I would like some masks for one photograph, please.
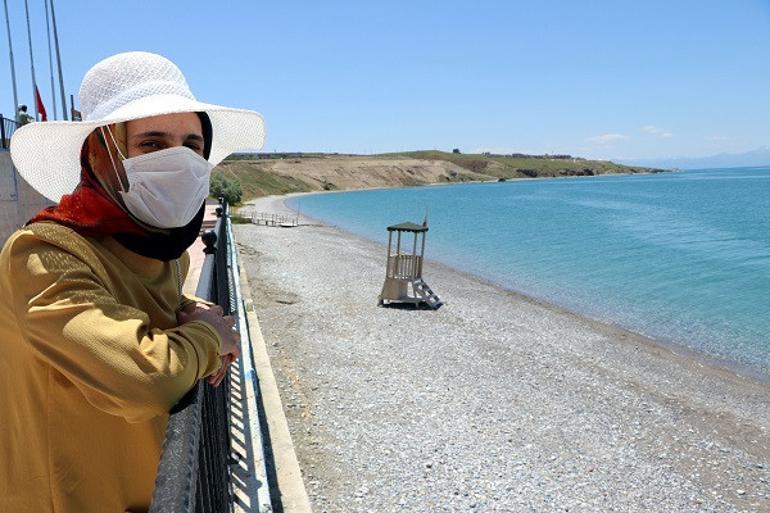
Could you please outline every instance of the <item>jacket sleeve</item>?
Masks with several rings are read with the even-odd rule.
[[[202,321],[193,321],[169,330],[149,329],[149,315],[139,309],[117,302],[91,267],[82,258],[61,248],[33,237],[17,238],[11,250],[8,263],[13,282],[13,298],[17,321],[23,335],[40,358],[55,368],[75,384],[93,406],[108,413],[136,422],[164,414],[201,378],[214,372],[220,365],[218,355],[221,342],[218,334],[212,326]]]

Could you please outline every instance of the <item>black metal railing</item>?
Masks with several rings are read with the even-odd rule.
[[[9,149],[11,136],[18,126],[15,120],[7,118],[0,114],[0,149]]]
[[[232,509],[230,494],[230,428],[228,420],[230,379],[228,375],[217,389],[202,380],[171,410],[156,481],[156,487],[150,509],[150,513],[229,513]],[[218,219],[214,229],[203,234],[206,255],[196,291],[197,297],[220,304],[226,315],[236,315],[235,289],[232,274],[228,265],[229,247],[233,244],[228,235],[229,206],[221,199],[222,206],[217,208]]]

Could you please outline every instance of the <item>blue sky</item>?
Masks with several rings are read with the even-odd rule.
[[[110,2],[55,0],[67,94],[77,94],[82,75],[97,61],[119,51],[144,50],[162,53],[181,66],[195,94],[202,100],[262,111],[269,127],[265,150],[331,151],[365,153],[420,149],[571,154],[597,158],[644,158],[703,155],[750,150],[770,144],[770,1],[611,0],[593,1],[355,1],[160,1]],[[23,0],[8,0],[20,99],[31,104],[31,84]],[[30,0],[37,79],[46,105],[52,105],[43,0]],[[13,108],[7,38],[3,25],[0,41],[0,112],[8,115]]]

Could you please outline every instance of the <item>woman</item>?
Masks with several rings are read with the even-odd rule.
[[[145,511],[149,506],[169,409],[202,377],[217,385],[240,348],[232,317],[223,316],[221,308],[182,295],[181,288],[190,261],[185,251],[200,233],[211,168],[235,150],[261,147],[265,132],[258,113],[196,102],[177,66],[161,56],[142,52],[118,54],[97,64],[84,77],[80,92],[84,122],[54,122],[24,126],[13,135],[10,153],[19,172],[37,191],[58,204],[41,212],[7,240],[0,258],[0,512],[45,512],[68,513]]]

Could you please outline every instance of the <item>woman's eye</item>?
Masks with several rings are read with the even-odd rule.
[[[162,149],[162,143],[158,141],[145,141],[139,144],[139,146],[144,150],[151,151]]]
[[[202,151],[200,145],[192,143],[184,145],[197,153],[201,153]]]

